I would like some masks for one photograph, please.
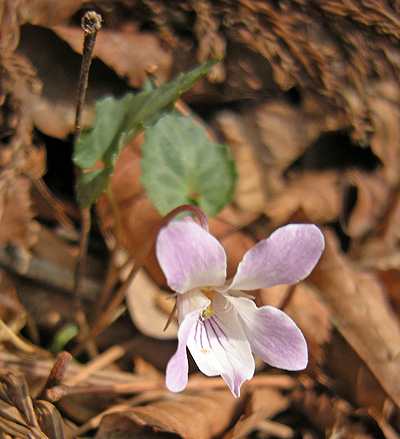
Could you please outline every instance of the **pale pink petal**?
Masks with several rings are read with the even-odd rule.
[[[180,293],[184,293],[194,288],[210,286],[218,286],[224,284],[226,277],[226,255],[224,250],[220,243],[210,234],[204,230],[196,222],[176,221],[171,221],[166,227],[161,230],[158,236],[156,244],[156,253],[158,261],[165,275],[170,288]]]
[[[292,224],[277,229],[269,238],[259,242],[247,252],[240,263],[236,274],[229,289],[240,290],[251,290],[269,287],[280,284],[292,284],[307,277],[318,262],[324,248],[324,237],[319,228],[311,224]]]
[[[166,387],[173,392],[180,392],[186,387],[188,380],[188,362],[186,346],[188,338],[193,331],[200,311],[196,310],[185,316],[185,317],[180,325],[178,332],[178,345],[177,350],[168,363],[166,370]]]
[[[293,320],[282,311],[276,308],[269,306],[265,306],[258,308],[252,300],[245,298],[236,298],[230,297],[229,299],[235,308],[247,338],[251,346],[252,351],[268,364],[277,368],[295,371],[304,369],[307,365],[308,361],[308,353],[306,341],[302,333]]]
[[[213,376],[220,375],[226,382],[235,397],[239,397],[241,386],[245,380],[249,380],[253,377],[255,368],[254,359],[251,352],[250,346],[233,307],[227,299],[216,292],[211,307],[216,313],[203,321],[199,318],[195,324],[195,329],[191,333],[188,340],[188,347],[197,365],[202,372],[209,376]]]

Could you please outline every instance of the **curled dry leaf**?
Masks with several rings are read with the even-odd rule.
[[[330,231],[324,230],[326,246],[325,250],[319,263],[309,278],[323,298],[332,314],[333,323],[340,333],[375,376],[382,388],[398,407],[400,407],[400,328],[398,320],[389,306],[381,283],[376,275],[359,270],[352,266],[339,249],[337,241]]]
[[[339,183],[341,178],[339,172],[329,171],[324,172],[306,172],[300,175],[291,175],[287,186],[276,194],[266,203],[265,210],[265,215],[271,220],[273,224],[278,225],[285,223],[301,208],[310,222],[321,223],[329,222],[338,218],[340,211]]]
[[[246,397],[244,396],[236,400],[229,391],[206,391],[192,396],[183,394],[156,402],[143,407],[132,408],[119,413],[113,413],[103,417],[96,435],[95,439],[114,439],[123,435],[129,436],[136,434],[143,438],[153,438],[155,431],[174,433],[183,439],[209,439],[223,433],[229,426],[234,418],[240,414]]]
[[[175,338],[178,330],[178,325],[176,321],[172,320],[169,326],[165,329],[168,318],[174,307],[174,299],[167,301],[169,295],[161,290],[143,270],[140,270],[127,288],[125,295],[129,312],[137,328],[144,334],[151,337],[159,339],[166,339]]]
[[[349,171],[344,177],[341,183],[343,205],[340,216],[341,224],[345,231],[353,238],[361,237],[374,228],[388,205],[390,190],[388,183],[378,173],[374,174],[368,174],[364,172],[356,171]]]

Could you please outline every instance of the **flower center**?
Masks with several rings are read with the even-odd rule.
[[[203,321],[209,319],[214,313],[215,315],[215,311],[211,309],[211,307],[215,291],[215,290],[210,287],[203,287],[205,288],[200,288],[200,290],[211,302],[203,312],[202,311],[201,317]]]

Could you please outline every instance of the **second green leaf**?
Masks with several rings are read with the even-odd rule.
[[[143,148],[142,171],[142,183],[146,190],[150,200],[163,216],[176,207],[183,204],[191,204],[199,206],[209,216],[214,216],[232,200],[233,193],[237,176],[235,164],[226,145],[211,142],[206,138],[205,128],[195,123],[193,118],[189,116],[183,116],[173,113],[161,119],[152,127],[146,131]]]

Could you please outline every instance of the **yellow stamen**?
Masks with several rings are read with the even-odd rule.
[[[206,320],[212,316],[214,313],[215,315],[215,311],[210,308],[210,306],[209,306],[203,311],[202,316],[204,320]]]

